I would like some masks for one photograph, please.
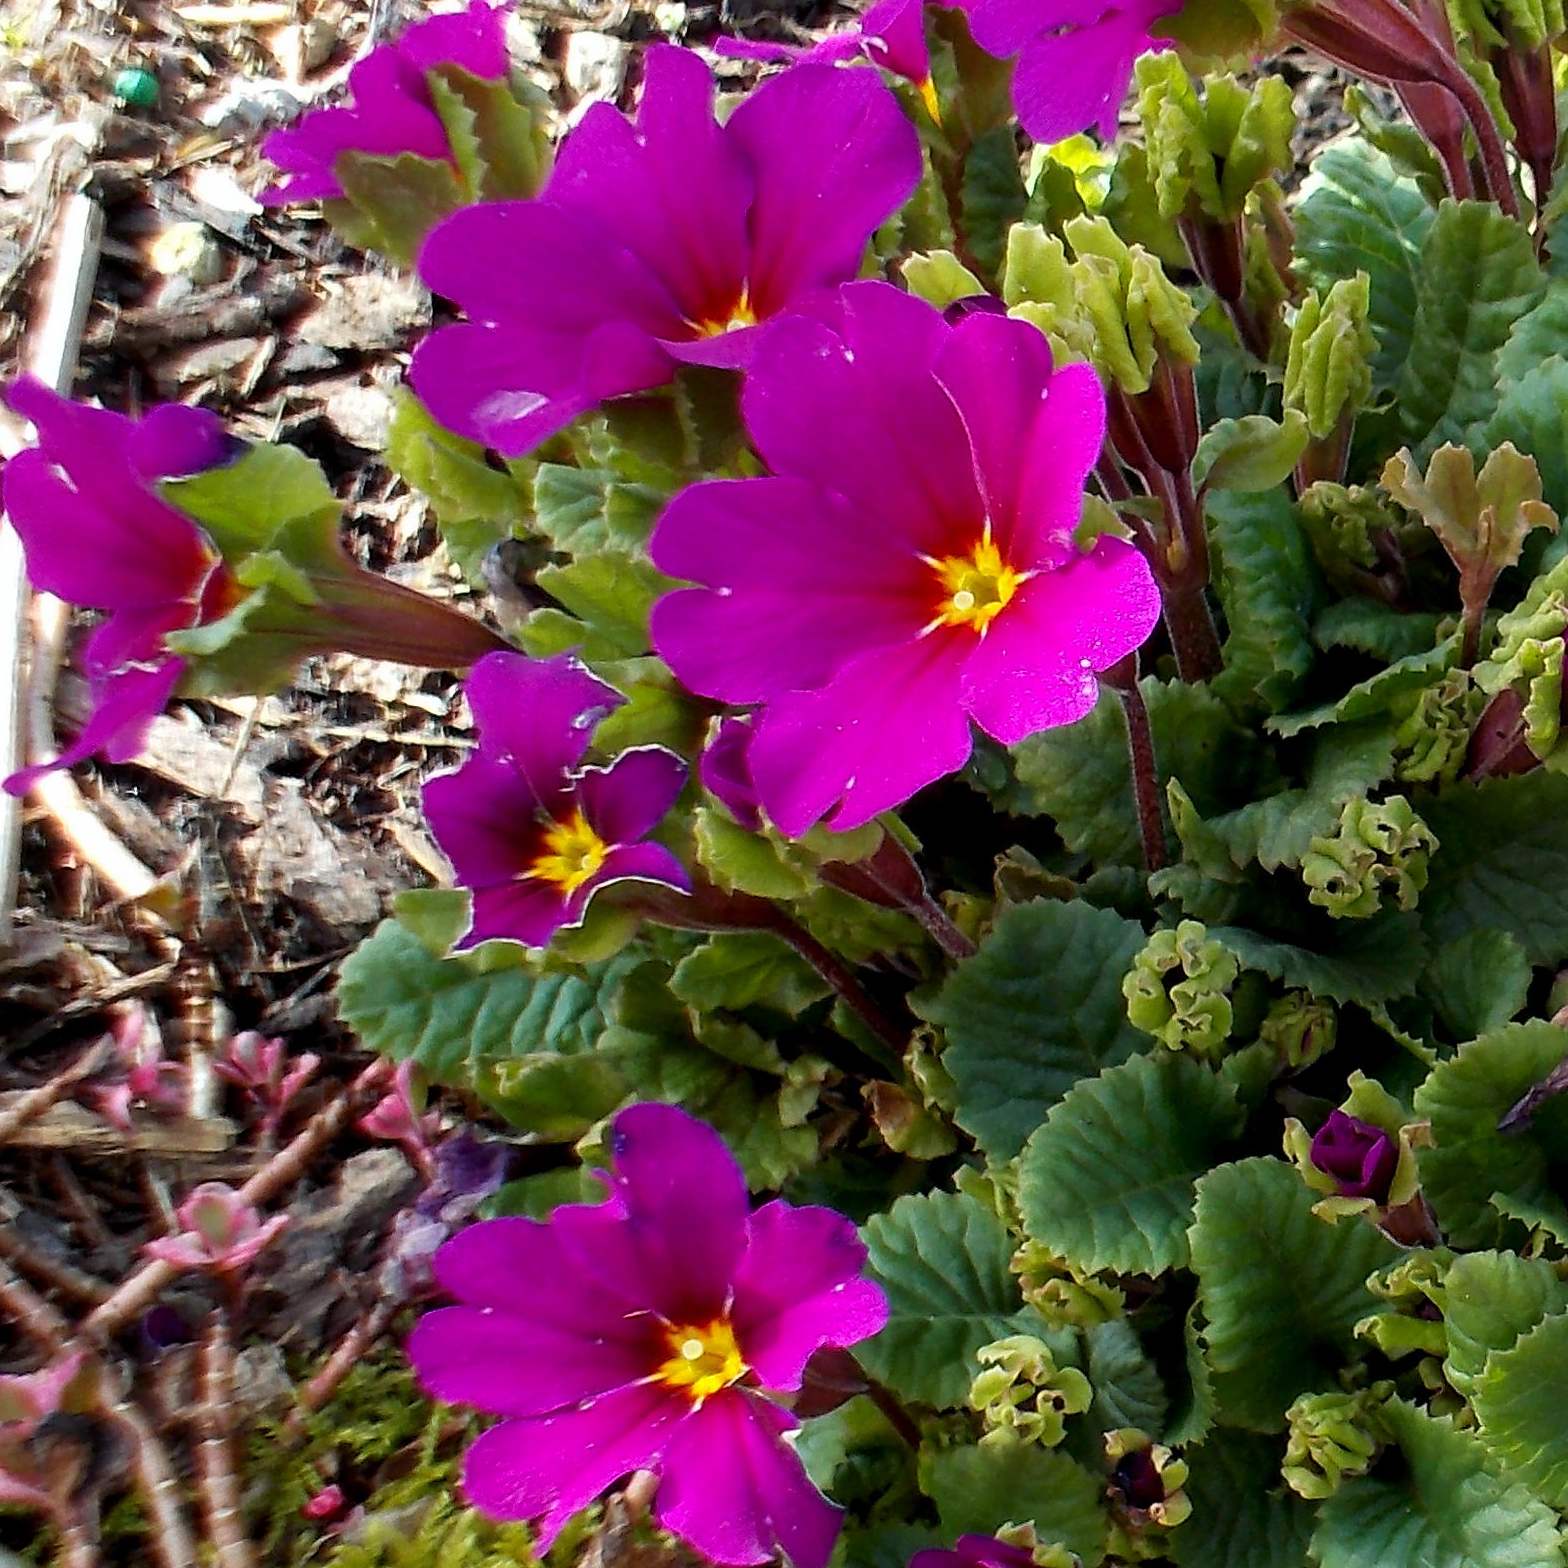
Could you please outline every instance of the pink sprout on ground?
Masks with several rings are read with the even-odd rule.
[[[193,1189],[175,1211],[181,1231],[149,1242],[141,1249],[150,1256],[183,1269],[210,1269],[224,1274],[244,1268],[289,1225],[287,1215],[277,1215],[263,1223],[256,1207],[243,1202],[235,1190],[221,1182],[206,1182]]]
[[[819,1348],[851,1345],[882,1328],[889,1310],[881,1289],[859,1277],[866,1252],[851,1222],[830,1210],[773,1201],[750,1213],[742,1171],[715,1131],[674,1106],[641,1103],[620,1113],[612,1123],[613,1187],[605,1204],[561,1206],[544,1222],[509,1217],[481,1222],[456,1236],[435,1257],[436,1278],[462,1304],[426,1314],[407,1348],[422,1383],[437,1398],[474,1405],[504,1418],[478,1438],[464,1459],[464,1488],[470,1503],[496,1518],[536,1520],[538,1551],[545,1550],[571,1516],[628,1473],[645,1469],[657,1475],[654,1518],[716,1564],[759,1564],[784,1551],[795,1568],[825,1568],[837,1534],[840,1513],[815,1490],[786,1436],[798,1421],[771,1396],[799,1390],[807,1361]]]
[[[165,1057],[162,1036],[150,1014],[137,1002],[118,1009],[112,1020],[113,1059],[109,1067],[76,1090],[78,1098],[120,1130],[130,1130],[132,1107],[145,1107],[162,1112],[178,1112],[185,1104],[188,1080],[188,1065]]]

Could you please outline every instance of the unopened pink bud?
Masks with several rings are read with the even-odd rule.
[[[301,1512],[305,1518],[318,1521],[329,1519],[341,1512],[345,1504],[345,1498],[341,1488],[334,1483],[319,1489],[303,1506]]]

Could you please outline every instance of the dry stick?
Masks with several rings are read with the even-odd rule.
[[[55,1308],[12,1270],[8,1263],[0,1259],[0,1311],[52,1358],[68,1351],[73,1337],[71,1326]]]
[[[351,1370],[387,1330],[399,1306],[398,1302],[385,1296],[358,1319],[341,1341],[322,1368],[306,1384],[286,1422],[284,1430],[288,1436],[297,1439],[305,1434],[307,1416],[325,1405]]]
[[[26,1124],[41,1115],[60,1100],[78,1083],[99,1070],[107,1061],[113,1050],[113,1038],[105,1037],[82,1053],[76,1060],[47,1082],[18,1096],[0,1112],[0,1144],[6,1143]]]
[[[199,1399],[195,1422],[197,1437],[194,1457],[202,1498],[208,1539],[215,1551],[217,1568],[256,1568],[255,1554],[243,1522],[241,1490],[236,1472],[232,1441],[232,1416],[234,1384],[234,1354],[223,1312],[215,1311],[201,1344]]]
[[[72,1296],[92,1306],[108,1299],[111,1287],[99,1278],[80,1269],[70,1262],[39,1252],[23,1239],[14,1222],[0,1227],[0,1258],[10,1262],[62,1295]]]
[[[318,1112],[305,1127],[242,1186],[238,1195],[241,1202],[257,1206],[267,1203],[299,1179],[320,1150],[384,1093],[393,1068],[387,1061],[378,1061],[367,1067],[341,1095]],[[178,1266],[154,1258],[129,1275],[83,1323],[83,1332],[94,1339],[110,1336],[147,1308],[182,1272]]]
[[[55,257],[45,287],[46,308],[27,356],[29,370],[59,393],[67,390],[71,382],[96,273],[103,222],[102,210],[87,195],[76,193],[65,199],[56,228]],[[9,673],[9,689],[0,700],[0,767],[7,776],[23,764],[25,744],[22,668],[23,629],[27,599],[23,553],[15,529],[0,525],[0,661],[0,679]],[[0,946],[9,943],[20,865],[21,801],[0,793]],[[35,684],[39,666],[36,643],[32,679]]]

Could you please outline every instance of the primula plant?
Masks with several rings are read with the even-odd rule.
[[[306,654],[333,649],[459,671],[473,728],[422,794],[451,885],[412,889],[340,969],[338,1007],[363,1044],[403,1068],[360,1129],[405,1146],[429,1182],[395,1259],[413,1377],[477,1434],[434,1508],[502,1522],[557,1568],[612,1525],[721,1566],[1016,1568],[1164,1561],[1186,1568],[1556,1568],[1568,1547],[1568,769],[1563,668],[1568,635],[1568,238],[1557,116],[1562,10],[1439,0],[884,1],[813,46],[732,38],[706,52],[649,46],[628,103],[596,103],[564,130],[507,59],[505,10],[480,3],[418,23],[355,67],[349,105],[315,111],[266,143],[280,176],[268,193],[416,272],[449,307],[413,354],[385,457],[429,507],[476,595],[511,577],[485,623],[355,566],[326,480],[299,451],[233,440],[201,409],[90,410],[22,380],[7,395],[38,436],[2,479],[35,584],[104,614],[83,651],[94,715],[64,752],[29,769],[128,759],[171,697],[274,689]],[[280,1229],[227,1187],[195,1190],[150,1254],[185,1272],[238,1273]],[[1290,43],[1393,91],[1396,119],[1350,88],[1353,131],[1296,168],[1291,94],[1268,62]],[[70,1361],[17,1373],[0,1449],[0,1498],[59,1512],[27,1445],[76,1376]],[[277,1124],[319,1064],[243,1035],[220,1068]],[[122,1116],[171,1092],[181,1068],[129,1036],[93,1092]],[[465,1110],[490,1141],[432,1145],[426,1097]],[[306,1517],[332,1517],[344,1495],[322,1483]]]

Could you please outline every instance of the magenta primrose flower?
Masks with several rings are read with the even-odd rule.
[[[773,476],[700,483],[675,496],[656,527],[650,550],[661,570],[701,585],[666,594],[652,612],[654,646],[688,689],[735,705],[763,705],[746,759],[763,807],[782,832],[796,837],[829,811],[833,828],[857,827],[964,764],[971,751],[970,721],[1004,744],[1083,717],[1097,700],[1096,674],[1141,645],[1159,617],[1159,595],[1145,560],[1125,542],[1103,537],[1085,554],[1074,543],[1085,480],[1102,447],[1105,395],[1086,364],[1055,368],[1044,335],[1026,322],[981,313],[948,325],[933,307],[878,281],[841,289],[837,327],[802,317],[778,324],[747,378],[742,403],[753,442]]]
[[[520,455],[605,399],[667,384],[679,363],[742,368],[754,353],[760,326],[814,291],[854,277],[872,231],[913,193],[922,167],[917,135],[876,73],[804,65],[764,83],[721,125],[714,118],[714,84],[708,66],[692,53],[662,45],[650,50],[636,124],[608,104],[594,104],[563,142],[551,176],[537,200],[480,204],[455,213],[431,232],[419,259],[425,283],[460,306],[470,319],[431,334],[416,351],[410,371],[415,389],[440,422],[509,456]]]
[[[1398,1141],[1380,1128],[1337,1109],[1332,1111],[1311,1141],[1310,1162],[1339,1183],[1339,1196],[1353,1198],[1370,1198],[1379,1203],[1386,1202],[1399,1158]]]
[[[164,709],[186,665],[164,647],[164,634],[219,619],[237,604],[242,592],[205,534],[191,519],[160,498],[153,487],[159,479],[186,476],[226,463],[237,449],[209,411],[174,404],[153,409],[139,421],[62,398],[38,380],[23,377],[6,390],[6,402],[36,427],[38,445],[12,458],[0,476],[0,497],[25,550],[31,585],[79,605],[110,612],[88,640],[84,661],[95,708],[74,743],[50,763],[22,770],[3,782],[8,793],[22,794],[40,774],[101,754],[114,763],[136,756],[149,723]]]
[[[974,0],[970,8],[970,31],[981,48],[999,58],[1018,57],[1013,82],[1013,103],[1021,124],[1034,141],[1047,145],[1094,127],[1106,142],[1115,137],[1120,108],[1126,98],[1134,64],[1140,54],[1167,46],[1150,32],[1157,22],[1181,9],[1181,0],[1130,0],[1124,5],[1108,5],[1105,0]]]
[[[931,73],[930,57],[924,29],[924,0],[878,0],[853,26],[810,45],[797,46],[772,41],[719,37],[712,43],[716,55],[768,62],[822,63],[835,64],[864,59],[912,82],[934,121],[941,117]]]
[[[263,144],[264,155],[285,171],[284,178],[259,194],[263,205],[343,197],[344,192],[333,170],[339,156],[347,150],[386,157],[409,153],[435,160],[453,161],[448,135],[434,107],[426,75],[437,66],[451,64],[483,79],[500,79],[508,74],[509,64],[504,35],[504,12],[481,0],[476,0],[463,12],[433,16],[406,29],[395,41],[374,50],[351,69],[349,81],[354,102],[349,106],[320,109],[307,114],[297,126],[276,131]]]
[[[579,767],[597,722],[626,699],[566,654],[543,661],[508,652],[487,655],[475,664],[464,688],[479,730],[479,751],[456,771],[429,780],[423,791],[424,810],[435,838],[452,862],[460,883],[473,889],[473,921],[460,947],[502,937],[542,947],[559,928],[580,923],[594,894],[618,881],[642,880],[688,890],[689,875],[669,849],[643,841],[673,804],[685,781],[686,765],[680,757],[660,747],[634,748],[606,767]]]
[[[991,1536],[966,1535],[959,1538],[952,1549],[928,1549],[915,1553],[909,1561],[908,1568],[1033,1568],[1034,1560],[1032,1553],[1022,1547],[1009,1544]]]
[[[714,1130],[674,1106],[640,1103],[621,1112],[612,1123],[613,1185],[607,1203],[558,1207],[546,1223],[511,1217],[480,1222],[457,1236],[435,1255],[436,1278],[462,1304],[425,1315],[412,1335],[407,1352],[424,1386],[438,1398],[475,1405],[505,1418],[478,1438],[465,1457],[464,1488],[470,1503],[496,1518],[538,1520],[536,1549],[543,1552],[569,1517],[634,1469],[656,1472],[655,1519],[716,1564],[762,1564],[782,1548],[795,1568],[825,1568],[837,1533],[839,1512],[816,1491],[785,1436],[798,1422],[768,1395],[799,1390],[808,1358],[821,1347],[846,1347],[880,1330],[889,1314],[881,1288],[859,1277],[866,1253],[851,1222],[828,1209],[771,1202],[749,1214],[742,1172]]]

